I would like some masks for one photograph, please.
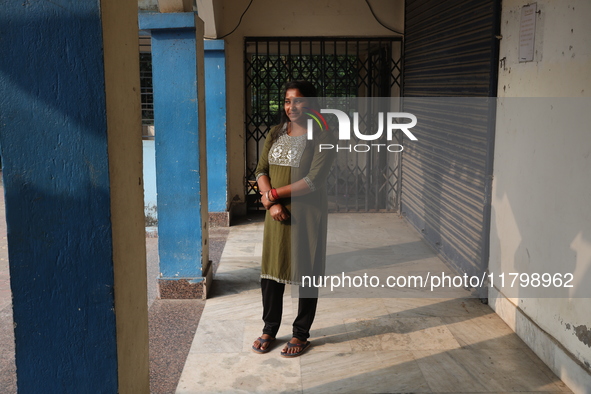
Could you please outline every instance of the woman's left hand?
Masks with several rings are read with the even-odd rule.
[[[286,208],[281,204],[277,203],[270,207],[269,211],[273,219],[277,221],[283,221],[288,220],[290,216]]]

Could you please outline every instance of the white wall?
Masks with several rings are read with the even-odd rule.
[[[499,100],[496,131],[489,268],[491,272],[573,272],[575,288],[552,293],[548,290],[526,294],[530,289],[511,290],[498,287],[489,293],[491,305],[574,392],[591,392],[591,275],[591,125],[591,23],[591,0],[539,0],[534,62],[518,63],[520,12],[527,1],[504,0],[501,27],[502,38],[500,50],[501,68],[499,72]]]
[[[138,6],[139,10],[148,11],[158,11],[158,0],[138,0]]]
[[[241,214],[245,213],[244,197],[245,149],[244,120],[244,73],[243,44],[245,36],[375,36],[397,36],[377,23],[364,1],[340,0],[302,0],[296,1],[258,0],[253,2],[237,30],[226,38],[227,90],[228,94],[227,111],[229,199],[232,203],[234,213]],[[402,31],[404,18],[403,8],[404,0],[371,0],[372,7],[382,22],[395,30]],[[226,34],[236,27],[242,13],[246,8],[250,0],[223,0],[220,19],[220,26],[215,26],[218,36]]]
[[[504,0],[502,4],[502,10],[500,59],[507,58],[499,73],[499,97],[589,97],[591,93],[591,57],[590,32],[591,2],[587,0],[545,0],[537,1],[538,9],[536,32],[535,55],[533,62],[518,63],[518,44],[521,7],[529,3],[528,1]]]

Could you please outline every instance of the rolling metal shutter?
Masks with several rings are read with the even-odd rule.
[[[404,110],[417,116],[419,123],[413,130],[419,141],[406,144],[402,161],[402,187],[401,210],[408,220],[453,268],[462,273],[475,274],[482,273],[487,266],[490,223],[490,200],[494,138],[495,99],[486,99],[496,96],[498,53],[498,37],[500,26],[500,0],[405,0]],[[466,97],[482,97],[475,101]]]

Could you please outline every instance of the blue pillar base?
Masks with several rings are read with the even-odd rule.
[[[209,221],[210,227],[229,227],[230,225],[230,212],[209,212]]]
[[[159,290],[161,299],[206,299],[206,293],[204,284],[206,279],[197,282],[194,280],[180,279],[176,280],[172,279],[158,279]]]
[[[210,259],[203,271],[205,275],[201,278],[190,279],[184,278],[180,279],[158,278],[158,285],[160,297],[162,299],[206,299],[213,280],[212,263]]]

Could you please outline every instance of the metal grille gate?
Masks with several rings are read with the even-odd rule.
[[[245,189],[248,210],[261,210],[254,173],[268,130],[279,121],[279,114],[283,109],[282,87],[288,80],[307,79],[316,85],[320,97],[350,98],[357,97],[399,97],[402,83],[402,41],[401,37],[368,38],[283,37],[245,38],[244,56],[245,62],[245,104],[246,164]],[[334,211],[398,211],[400,197],[401,157],[399,153],[379,152],[363,154],[349,154],[345,151],[336,161],[328,178],[329,210]],[[329,125],[334,131],[335,125]]]
[[[421,121],[417,128],[420,138],[420,143],[410,145],[404,156],[402,214],[456,271],[479,276],[488,265],[492,177],[496,102],[486,97],[496,97],[501,6],[501,0],[458,0],[450,3],[437,0],[405,0],[405,70],[404,81],[405,111],[415,114]]]

